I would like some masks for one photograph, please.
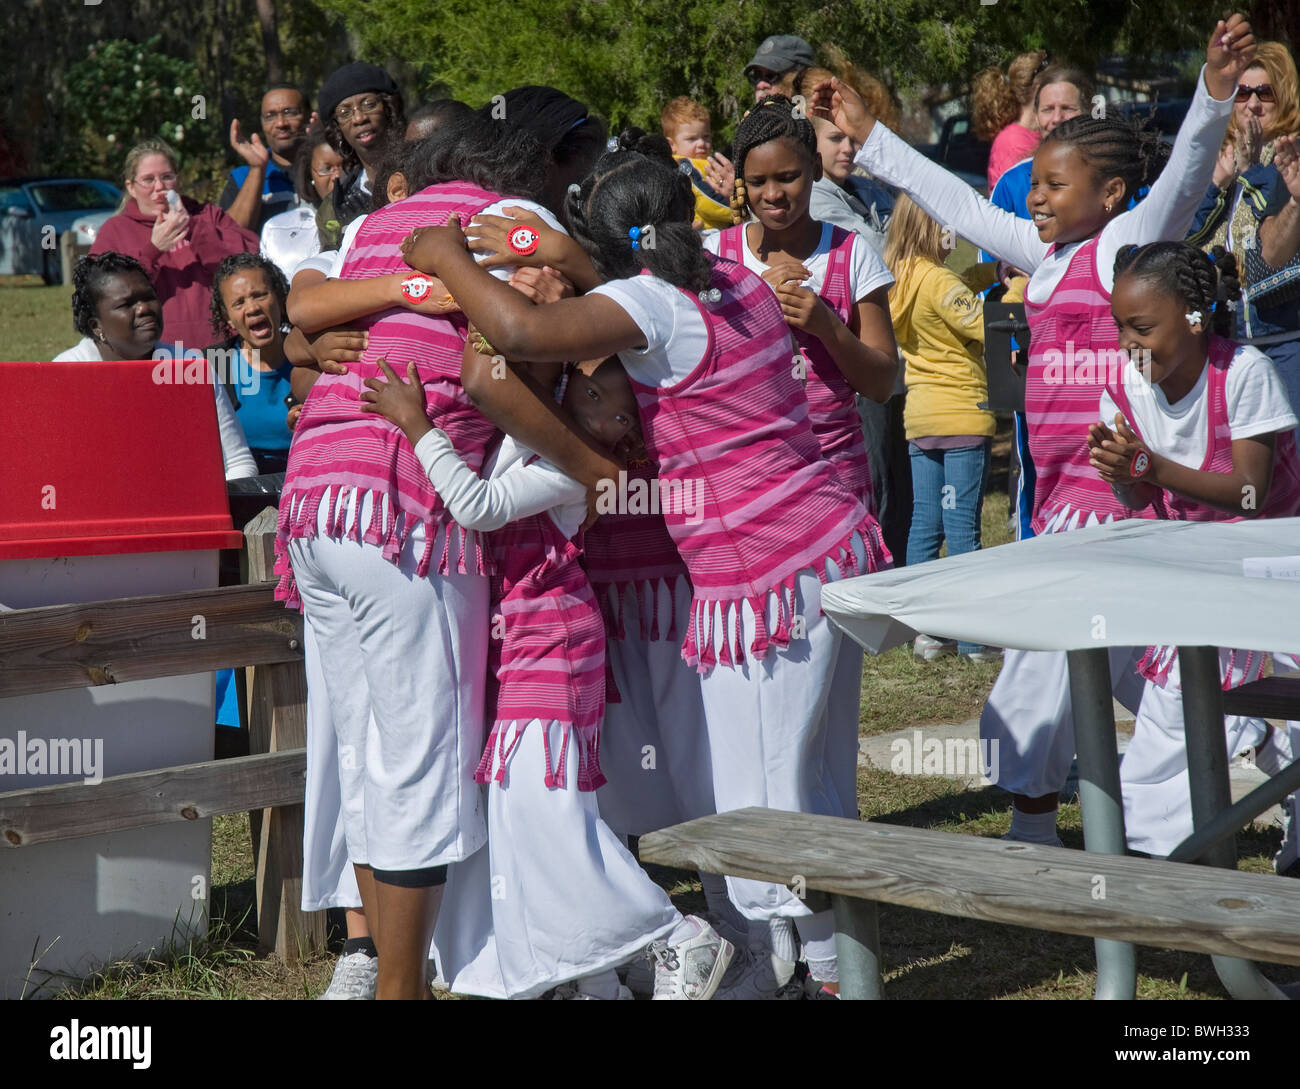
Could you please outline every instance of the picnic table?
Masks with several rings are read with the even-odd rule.
[[[876,904],[893,903],[956,915],[1091,936],[1097,940],[1097,998],[1133,998],[1137,992],[1134,942],[1211,953],[1220,978],[1233,998],[1285,998],[1295,993],[1266,981],[1250,958],[1300,965],[1300,887],[1287,878],[1237,873],[1233,837],[1240,827],[1300,786],[1300,760],[1232,805],[1229,786],[1218,647],[1300,653],[1300,519],[1225,523],[1164,522],[1133,519],[840,581],[822,589],[822,610],[869,651],[877,655],[922,633],[1008,648],[1067,652],[1086,852],[810,815],[752,809],[714,815],[642,837],[642,858],[775,882],[796,873],[808,889],[829,894],[835,913],[843,997],[881,997],[881,967]],[[1179,647],[1194,832],[1167,860],[1124,857],[1127,853],[1107,647],[1170,645]],[[1087,894],[1098,875],[1109,876],[1109,892],[1101,898]]]
[[[1300,761],[1233,807],[1230,796],[1217,647],[1300,653],[1300,518],[1227,524],[1126,520],[844,581],[827,587],[821,598],[825,612],[868,650],[877,654],[925,633],[1009,648],[1068,652],[1086,850],[1119,855],[1126,851],[1107,646],[1175,645],[1179,647],[1194,833],[1170,858],[1235,867],[1234,831],[1300,785]],[[1137,977],[1132,944],[1098,940],[1098,997],[1133,997]],[[1215,967],[1233,997],[1285,997],[1247,961],[1216,956]]]

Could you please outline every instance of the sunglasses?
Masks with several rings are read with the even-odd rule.
[[[1271,103],[1275,101],[1275,92],[1270,84],[1265,83],[1258,86],[1239,85],[1236,94],[1236,101],[1243,103],[1248,101],[1252,95],[1257,95],[1261,103]]]
[[[756,87],[759,82],[774,83],[792,69],[788,69],[781,72],[774,72],[763,69],[751,69],[747,74],[750,84]]]

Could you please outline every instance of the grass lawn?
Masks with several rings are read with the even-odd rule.
[[[74,345],[82,336],[75,331],[72,319],[70,285],[44,286],[37,277],[0,277],[0,328],[3,332],[3,341],[0,345],[0,358],[7,360],[46,360]]]
[[[1090,998],[1095,979],[1092,942],[1087,939],[960,919],[883,905],[881,925],[889,998]],[[61,993],[64,998],[312,998],[327,986],[337,952],[320,955],[293,967],[255,953],[254,874],[246,813],[214,819],[210,938],[145,962],[117,965]],[[997,664],[976,664],[950,658],[922,665],[905,646],[864,662],[861,730],[867,736],[915,725],[962,722],[978,712],[998,672]],[[1009,826],[1009,797],[994,790],[969,792],[948,780],[861,769],[859,779],[863,817],[872,820],[982,836],[1000,836]],[[7,359],[48,359],[80,339],[72,328],[68,287],[17,286],[0,282],[0,326],[6,339],[0,356]],[[1139,998],[1226,998],[1207,957],[1149,949],[1139,949]],[[985,548],[1009,540],[1005,476],[1008,440],[1005,428],[994,443],[995,470],[982,521]],[[1250,831],[1237,837],[1242,869],[1268,873],[1278,834]],[[650,868],[683,911],[704,909],[698,882],[678,871]],[[1082,848],[1081,818],[1077,804],[1061,810],[1061,834],[1067,846]],[[1295,977],[1294,968],[1264,969],[1277,981]]]

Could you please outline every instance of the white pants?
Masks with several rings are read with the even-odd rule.
[[[395,565],[382,558],[379,547],[325,536],[290,541],[289,552],[306,615],[317,640],[323,679],[338,745],[341,808],[349,861],[386,870],[422,869],[463,859],[478,849],[486,839],[485,816],[473,776],[483,745],[485,671],[488,629],[488,579],[477,575],[413,575],[424,544],[421,533],[412,533]]]
[[[1014,794],[1039,797],[1059,792],[1064,786],[1076,751],[1067,659],[1065,652],[1007,650],[999,676],[980,715],[980,739],[997,745],[998,786]],[[1108,648],[1113,696],[1124,706],[1136,713],[1145,681],[1134,669],[1146,648]]]
[[[360,909],[362,905],[353,867],[349,863],[343,825],[337,738],[325,689],[324,674],[314,630],[309,620],[304,624],[304,652],[307,687],[306,788],[304,821],[302,910],[315,911],[333,907]]]
[[[699,675],[682,660],[679,640],[645,640],[640,637],[640,594],[625,592],[624,613],[626,639],[607,639],[607,653],[621,702],[606,702],[600,745],[600,763],[608,782],[597,793],[601,815],[610,827],[623,834],[640,835],[715,812],[711,760]],[[657,585],[661,629],[671,608],[683,620],[689,617],[691,590],[685,579],[679,579],[674,593],[669,587]]]
[[[594,793],[577,790],[578,745],[571,741],[567,750],[565,788],[545,787],[543,731],[549,729],[551,753],[559,753],[562,739],[561,725],[534,720],[520,732],[518,745],[510,755],[505,780],[485,787],[488,799],[489,849],[451,868],[434,939],[438,962],[453,991],[490,997],[532,998],[559,984],[612,969],[655,940],[667,937],[683,919],[666,893],[653,882],[601,818]],[[507,751],[517,732],[513,725],[506,740]]]
[[[1136,718],[1134,736],[1120,764],[1126,830],[1129,848],[1158,856],[1167,855],[1193,832],[1179,659],[1175,659],[1164,686],[1147,681]],[[1267,727],[1261,719],[1225,715],[1224,727],[1228,759],[1262,742]],[[1221,653],[1221,663],[1226,664],[1227,653]]]
[[[856,760],[862,651],[823,615],[820,608],[821,581],[810,571],[797,576],[795,613],[805,627],[804,638],[792,638],[786,649],[772,648],[761,662],[747,653],[755,632],[754,614],[747,605],[740,608],[746,661],[738,667],[714,666],[701,680],[712,757],[715,801],[719,812],[752,806],[853,818],[856,814]],[[728,896],[747,919],[808,916],[808,909],[786,886],[727,876]],[[728,627],[715,617],[715,650],[720,648]],[[861,539],[855,535],[852,542],[862,571],[865,563]],[[776,603],[769,598],[769,631],[776,627]],[[831,580],[840,577],[840,567],[827,561]]]

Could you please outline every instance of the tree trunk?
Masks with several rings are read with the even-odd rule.
[[[261,31],[266,62],[267,78],[268,85],[284,82],[284,68],[278,30],[278,21],[275,0],[256,0],[256,8]]]

